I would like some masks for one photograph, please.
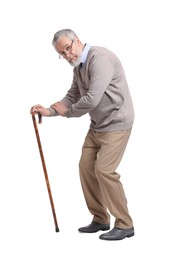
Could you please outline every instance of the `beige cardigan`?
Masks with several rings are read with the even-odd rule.
[[[89,113],[91,120],[90,128],[96,131],[104,132],[126,130],[132,127],[134,119],[134,113],[132,101],[123,69],[121,63],[114,53],[105,48],[93,46],[89,51],[86,62],[82,67],[80,66],[74,68],[73,73],[74,71],[73,81],[71,87],[68,91],[67,94],[60,102],[62,102],[69,108],[65,116],[69,118],[72,117],[79,117],[87,113]],[[51,116],[57,115],[54,110],[50,108]]]

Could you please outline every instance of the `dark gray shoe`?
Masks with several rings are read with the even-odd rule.
[[[94,233],[100,230],[104,231],[105,230],[109,230],[110,228],[110,224],[101,224],[93,221],[92,223],[87,226],[79,228],[78,231],[85,233]]]
[[[131,237],[134,236],[134,228],[126,229],[122,229],[115,227],[111,230],[111,231],[101,235],[100,236],[99,238],[105,240],[121,240],[127,237]]]

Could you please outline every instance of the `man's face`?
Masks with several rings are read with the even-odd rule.
[[[69,62],[69,64],[75,67],[79,65],[81,61],[82,48],[83,48],[81,43],[78,38],[73,39],[75,40],[70,40],[70,39],[64,36],[59,39],[58,40],[55,46],[56,51],[65,59]]]

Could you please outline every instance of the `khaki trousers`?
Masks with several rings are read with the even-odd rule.
[[[122,228],[129,228],[133,227],[132,219],[129,214],[127,206],[127,202],[123,188],[122,184],[120,181],[120,175],[116,171],[117,168],[122,158],[131,133],[131,129],[125,131],[109,132],[96,132],[92,130],[88,131],[82,150],[82,153],[79,165],[80,178],[83,191],[84,195],[88,208],[90,212],[93,216],[93,221],[100,223],[106,224],[110,223],[110,216],[108,210],[115,218],[115,227]]]

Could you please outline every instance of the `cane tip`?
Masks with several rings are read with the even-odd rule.
[[[56,232],[59,232],[59,228],[57,226],[56,228]]]

